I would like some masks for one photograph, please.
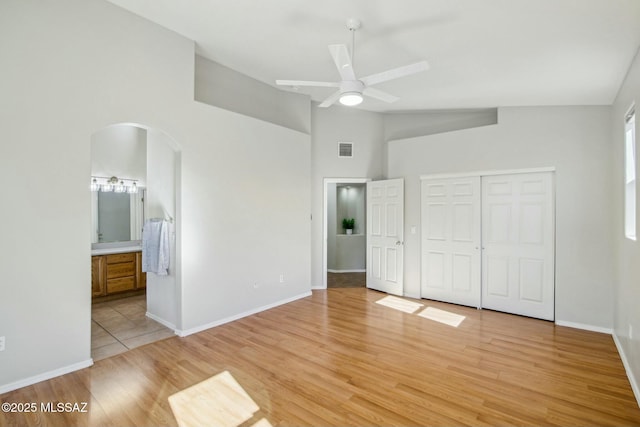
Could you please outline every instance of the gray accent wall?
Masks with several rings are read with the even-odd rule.
[[[310,96],[281,90],[257,80],[203,57],[195,55],[195,71],[194,94],[196,100],[208,104],[305,133],[310,133],[310,111],[311,105]]]
[[[418,112],[388,113],[384,114],[384,135],[385,141],[403,139],[448,132],[496,124],[498,108],[486,108],[484,109],[446,110],[435,110]]]

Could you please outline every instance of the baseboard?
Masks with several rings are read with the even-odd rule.
[[[60,376],[82,369],[86,368],[93,365],[93,359],[90,359],[46,372],[30,377],[11,383],[0,386],[0,394],[8,392],[44,381]]]
[[[639,407],[640,407],[640,388],[634,377],[632,372],[631,367],[623,350],[623,348],[616,334],[612,333],[613,339],[616,346],[624,367],[633,392]]]
[[[147,317],[155,321],[172,330],[177,333],[176,330],[176,326],[173,324],[159,317],[148,312],[146,312],[146,317]]]
[[[311,289],[314,290],[325,290],[328,289],[324,286],[312,286]]]
[[[366,273],[366,269],[355,269],[341,270],[327,269],[327,272],[332,273]]]
[[[556,320],[555,323],[558,326],[562,326],[585,330],[595,332],[603,333],[611,335],[613,334],[613,330],[611,328],[607,328],[596,326],[579,323],[572,322],[559,320]]]
[[[176,334],[181,337],[184,337],[190,335],[227,323],[273,308],[285,304],[307,297],[312,295],[311,290],[302,294],[293,297],[278,301],[274,303],[263,306],[232,316],[222,319],[203,325],[185,330],[176,330]]]

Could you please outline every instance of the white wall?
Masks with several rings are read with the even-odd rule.
[[[181,161],[177,191],[181,220],[177,225],[182,259],[178,326],[188,331],[307,294],[310,280],[309,171],[310,136],[193,101],[195,43],[101,0],[70,0],[63,2],[42,2],[34,0],[7,0],[0,3],[0,94],[0,127],[3,131],[3,142],[0,146],[0,179],[14,185],[2,187],[3,204],[13,208],[0,210],[0,224],[6,224],[0,244],[0,336],[6,336],[6,350],[0,353],[0,392],[90,364],[90,193],[87,185],[91,172],[90,135],[108,125],[129,122],[163,130],[177,142]],[[275,283],[283,271],[285,284]],[[264,285],[254,289],[250,282]]]
[[[177,154],[174,149],[174,142],[162,132],[156,129],[148,129],[147,134],[147,148],[146,155],[148,167],[147,176],[147,186],[145,202],[145,219],[160,218],[167,220],[170,232],[170,259],[168,272],[167,276],[159,276],[152,272],[146,274],[147,315],[173,329],[177,329],[181,320],[178,316],[178,310],[180,302],[178,284],[178,260],[176,256],[176,220],[177,216],[176,193]]]
[[[612,231],[615,242],[615,252],[617,256],[616,273],[616,282],[614,332],[622,356],[625,361],[637,400],[640,402],[640,265],[640,243],[636,241],[630,241],[624,237],[624,173],[624,117],[631,105],[635,102],[636,108],[636,147],[640,147],[640,134],[638,126],[640,95],[640,53],[635,58],[613,105],[611,118],[612,124],[613,180],[610,190],[612,194],[612,203],[614,215],[614,226]],[[636,162],[636,177],[640,172]],[[636,220],[640,225],[640,216]],[[636,153],[637,163],[640,158]],[[631,328],[632,338],[629,334]]]
[[[311,211],[313,219],[311,225],[311,282],[313,287],[323,287],[323,251],[322,253],[324,214],[323,202],[324,188],[324,178],[362,178],[379,179],[383,178],[383,165],[385,161],[383,146],[383,123],[381,114],[363,111],[337,105],[327,108],[319,108],[314,104],[311,112],[312,136],[311,159]],[[353,158],[338,158],[338,142],[353,142]]]
[[[190,123],[195,131],[191,134],[189,146],[182,151],[182,208],[183,330],[188,333],[210,324],[309,292],[310,270],[309,166],[310,144],[308,135],[196,102]],[[210,121],[216,125],[198,129],[198,123]],[[284,277],[284,284],[279,281],[281,273]]]
[[[603,328],[611,328],[613,312],[613,246],[611,220],[611,158],[609,107],[530,107],[499,109],[498,125],[389,142],[389,178],[405,177],[405,295],[416,297],[420,296],[420,188],[419,175],[426,174],[529,168],[554,166],[556,170],[556,320]],[[417,234],[410,234],[411,226],[416,226]]]
[[[146,130],[135,126],[119,124],[107,127],[96,132],[91,139],[91,172],[92,176],[109,177],[114,176],[121,178],[137,180],[137,186],[146,186],[147,160],[146,152],[147,134]]]

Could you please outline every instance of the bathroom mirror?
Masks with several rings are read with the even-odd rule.
[[[141,234],[144,215],[144,189],[140,189],[135,194],[97,191],[92,193],[92,244],[111,243],[115,242],[138,241],[141,239]]]

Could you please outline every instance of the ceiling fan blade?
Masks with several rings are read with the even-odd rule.
[[[337,68],[340,75],[343,80],[351,81],[356,79],[352,64],[350,55],[346,46],[342,44],[338,44],[334,45],[329,45],[329,49]]]
[[[304,86],[327,87],[339,87],[341,83],[337,82],[310,81],[286,80],[276,80],[276,85],[291,86]]]
[[[423,61],[389,70],[359,79],[367,86],[374,85],[383,82],[428,70],[429,68],[427,61]]]
[[[363,94],[364,95],[380,100],[390,103],[396,102],[399,98],[386,92],[380,90],[372,87],[368,87],[364,89]]]
[[[319,107],[325,108],[330,106],[337,101],[341,94],[341,93],[340,89],[331,95],[327,98],[320,104],[319,103]]]

